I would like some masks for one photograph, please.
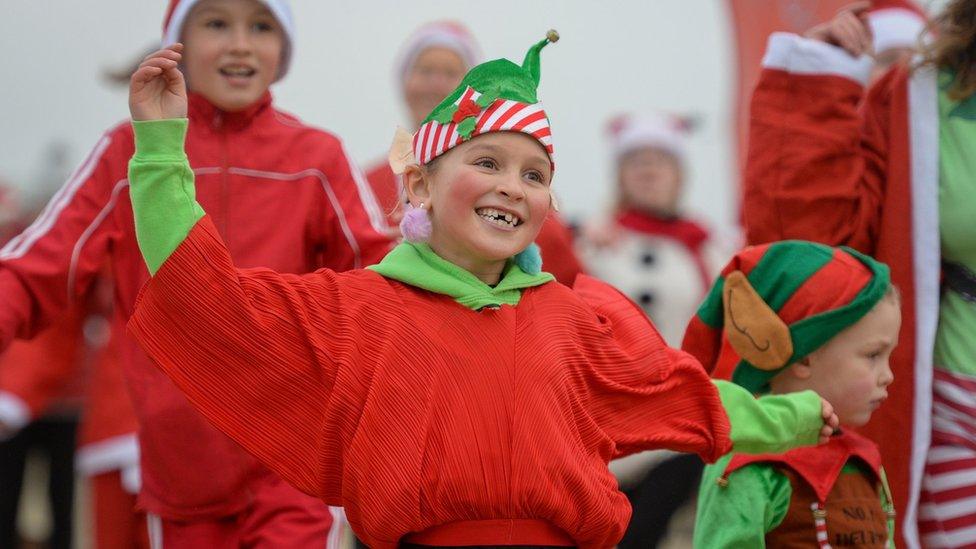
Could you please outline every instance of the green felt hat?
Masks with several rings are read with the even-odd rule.
[[[522,132],[535,138],[546,150],[554,167],[550,123],[536,95],[541,73],[540,52],[547,44],[558,41],[560,35],[551,29],[544,39],[531,46],[526,54],[521,66],[507,59],[497,59],[480,64],[470,70],[453,93],[446,98],[426,117],[413,137],[412,146],[414,157],[419,164],[425,164],[463,142],[481,134],[500,131]]]
[[[740,359],[732,375],[732,381],[756,393],[768,391],[768,382],[783,369],[808,355],[868,313],[884,296],[891,284],[888,266],[850,248],[836,248],[807,241],[783,241],[747,248],[736,254],[724,269],[686,330],[682,348],[693,355],[710,371],[716,366],[722,349],[722,333]]]

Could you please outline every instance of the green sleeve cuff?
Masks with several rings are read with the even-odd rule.
[[[822,423],[821,398],[813,390],[781,395],[768,395],[757,399],[747,390],[731,382],[716,380],[715,384],[731,425],[731,436],[734,451],[753,454],[766,453],[781,453],[797,447],[817,444]]]
[[[188,118],[140,121],[132,121],[135,137],[135,151],[134,158],[142,162],[163,161],[178,161],[186,159],[184,144],[188,126]]]
[[[188,123],[186,119],[151,121],[134,121],[136,152],[129,163],[130,198],[132,203],[137,241],[150,274],[154,275],[162,265],[183,241],[204,212],[195,199],[194,175],[183,147]]]

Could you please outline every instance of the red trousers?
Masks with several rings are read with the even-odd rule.
[[[136,510],[136,495],[128,492],[122,487],[120,471],[113,471],[90,477],[90,482],[94,511],[94,525],[95,549],[149,549],[145,512]]]
[[[330,543],[330,533],[333,522],[329,507],[319,500],[301,493],[275,476],[270,474],[254,483],[255,488],[253,505],[241,513],[216,520],[187,522],[170,520],[150,514],[148,518],[149,539],[152,549],[200,549],[279,548],[283,549],[315,547],[334,549],[334,543]]]

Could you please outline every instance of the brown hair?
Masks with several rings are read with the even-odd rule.
[[[935,38],[923,49],[923,63],[939,68],[946,68],[955,71],[955,79],[949,91],[949,97],[955,100],[962,100],[976,92],[976,0],[951,0],[941,12],[928,26]]]

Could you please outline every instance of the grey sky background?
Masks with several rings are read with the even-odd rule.
[[[685,201],[688,211],[721,227],[733,222],[734,158],[731,119],[734,70],[731,37],[723,0],[578,0],[408,1],[378,0],[351,2],[292,0],[298,33],[291,74],[273,88],[278,107],[342,136],[355,160],[364,165],[384,157],[396,125],[405,119],[392,67],[398,47],[415,27],[431,19],[452,18],[467,24],[479,39],[487,58],[507,57],[519,63],[527,47],[554,27],[563,38],[543,51],[540,96],[552,121],[558,166],[554,184],[566,215],[579,219],[606,212],[613,180],[604,131],[606,121],[615,113],[661,109],[698,115],[702,123],[690,142],[688,187]],[[0,88],[0,176],[31,195],[52,178],[46,151],[55,140],[67,144],[67,170],[79,164],[102,132],[127,116],[125,89],[109,87],[101,76],[104,70],[122,67],[159,39],[165,0],[102,0],[91,2],[44,0],[5,0],[0,26],[2,84]]]

